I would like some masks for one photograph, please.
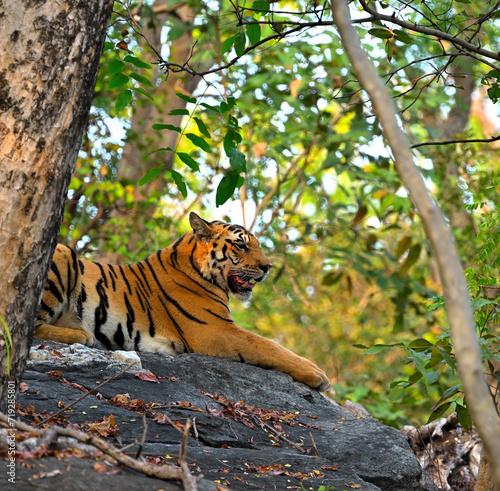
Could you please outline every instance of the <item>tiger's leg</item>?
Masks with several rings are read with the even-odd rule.
[[[57,326],[47,324],[43,324],[36,328],[35,333],[35,337],[47,340],[50,340],[67,344],[78,343],[89,346],[93,346],[94,342],[94,338],[92,334],[82,329],[76,329]]]
[[[301,357],[276,342],[258,335],[239,327],[235,324],[200,329],[194,337],[185,336],[193,351],[212,356],[232,359],[267,368],[273,368],[288,374],[294,379],[318,390],[327,390],[331,385],[325,372],[308,359]]]

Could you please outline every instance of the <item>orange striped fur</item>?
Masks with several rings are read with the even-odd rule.
[[[329,382],[325,373],[309,360],[298,356],[275,342],[245,330],[234,323],[229,308],[229,294],[242,301],[250,299],[254,285],[265,279],[272,265],[261,249],[257,239],[243,227],[218,221],[208,222],[191,212],[190,221],[193,230],[168,247],[135,264],[124,266],[105,265],[77,258],[73,250],[63,245],[57,246],[48,280],[44,292],[35,335],[41,338],[67,343],[80,343],[112,350],[121,349],[173,354],[193,352],[236,360],[289,373],[296,380],[321,390],[328,388]]]

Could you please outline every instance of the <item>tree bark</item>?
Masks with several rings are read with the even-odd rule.
[[[396,168],[416,207],[420,216],[438,265],[449,322],[456,354],[458,369],[462,379],[469,412],[482,440],[495,484],[500,490],[500,420],[482,372],[482,362],[470,300],[459,257],[450,231],[439,208],[432,199],[421,175],[413,160],[407,138],[399,126],[393,101],[387,89],[380,79],[373,64],[362,49],[358,36],[350,21],[345,0],[331,0],[333,18],[339,31],[343,46],[362,86],[369,96],[383,128],[384,134],[392,150]]]
[[[13,344],[10,362],[10,378],[8,374],[5,343],[0,335],[0,412],[7,409],[7,386],[19,385],[31,342],[40,301],[56,243],[68,186],[76,160],[93,93],[107,27],[113,6],[113,0],[99,0],[88,2],[73,0],[59,2],[42,0],[37,2],[20,2],[16,0],[3,0],[0,18],[0,57],[2,64],[0,71],[0,211],[0,256],[2,263],[0,279],[0,314],[4,319],[12,335]]]

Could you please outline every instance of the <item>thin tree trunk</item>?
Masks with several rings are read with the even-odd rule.
[[[482,364],[470,300],[459,257],[450,231],[439,208],[431,198],[420,173],[413,161],[407,138],[399,126],[393,101],[387,89],[380,79],[373,64],[363,50],[356,32],[350,21],[345,0],[331,0],[333,17],[339,31],[342,43],[360,83],[369,96],[383,128],[384,133],[393,153],[396,168],[410,195],[417,208],[437,262],[441,279],[447,312],[460,374],[462,379],[467,400],[468,410],[482,440],[495,485],[500,489],[500,420],[482,372]]]
[[[170,73],[166,77],[156,69],[156,79],[161,80],[155,88],[149,90],[155,99],[155,103],[148,101],[141,105],[137,104],[134,108],[128,138],[119,163],[117,178],[130,180],[136,184],[151,169],[161,166],[167,171],[172,170],[174,152],[164,151],[145,156],[153,150],[168,147],[175,149],[179,136],[175,131],[156,131],[151,128],[154,123],[169,124],[180,127],[183,115],[169,115],[170,110],[186,108],[186,102],[177,96],[176,91],[185,95],[191,95],[201,80],[198,76],[194,77],[186,72]],[[159,196],[168,184],[159,176],[146,185],[139,187],[135,185],[134,194],[135,200],[134,207],[130,209],[118,202],[117,206],[111,213],[112,218],[125,219],[129,225],[133,225],[133,233],[128,237],[126,246],[129,251],[136,250],[138,242],[144,239],[145,225],[153,216],[157,205],[150,199],[155,195]],[[167,0],[156,0],[152,7],[153,12],[159,12],[154,19],[140,21],[144,25],[143,34],[156,49],[161,50],[161,34],[162,28],[168,17],[174,15],[180,21],[193,24],[195,17],[194,9],[182,3],[174,10],[167,9]],[[169,61],[182,64],[196,55],[195,44],[191,30],[187,30],[183,35],[169,43]],[[99,261],[109,263],[122,263],[122,257],[114,251],[105,251],[97,257]],[[149,47],[147,41],[141,40],[145,60],[152,61],[156,55]],[[202,70],[212,65],[213,61],[205,59],[201,67],[197,65],[198,69]]]
[[[12,334],[13,344],[10,363],[10,378],[8,372],[5,343],[0,335],[0,412],[7,409],[7,387],[19,384],[31,342],[36,317],[62,218],[67,189],[75,163],[92,98],[105,36],[113,4],[113,0],[100,0],[85,2],[74,0],[63,2],[50,1],[22,2],[15,0],[3,0],[0,18],[0,58],[2,62],[0,69],[0,211],[0,259],[1,263],[0,288],[0,313]]]

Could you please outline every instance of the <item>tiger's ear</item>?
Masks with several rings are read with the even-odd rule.
[[[194,212],[190,212],[189,217],[189,221],[192,228],[194,232],[195,237],[204,242],[209,242],[216,234],[216,232],[211,224],[203,219]]]

